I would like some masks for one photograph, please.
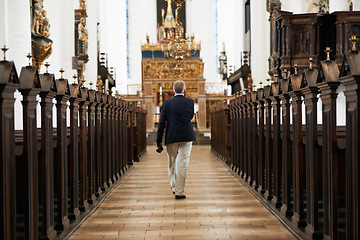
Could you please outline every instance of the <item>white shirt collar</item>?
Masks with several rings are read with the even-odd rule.
[[[177,93],[173,96],[178,96],[179,95],[183,96],[185,95],[181,93]]]

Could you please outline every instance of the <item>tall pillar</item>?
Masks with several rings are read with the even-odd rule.
[[[251,31],[251,64],[253,83],[254,85],[258,85],[259,81],[268,78],[268,58],[270,55],[270,26],[268,20],[269,13],[266,10],[266,0],[259,0],[257,1],[251,1],[250,9],[251,21],[251,29],[254,31]]]
[[[337,11],[348,11],[349,9],[349,5],[348,0],[329,0],[329,13],[331,13]]]

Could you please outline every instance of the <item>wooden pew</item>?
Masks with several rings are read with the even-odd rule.
[[[14,115],[14,92],[18,87],[20,82],[17,74],[14,62],[8,61],[5,60],[0,62],[0,102],[1,106],[0,119],[0,156],[1,161],[0,168],[1,173],[0,188],[1,195],[0,200],[0,214],[2,223],[0,226],[0,239],[16,239],[16,176],[15,153]]]

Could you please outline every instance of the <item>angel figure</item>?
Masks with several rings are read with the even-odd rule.
[[[43,18],[42,31],[41,31],[43,35],[47,36],[48,38],[50,35],[50,27],[51,25],[49,23],[49,18],[46,17],[47,13],[47,11],[45,10],[42,11]]]
[[[42,17],[41,8],[40,4],[37,1],[34,5],[33,23],[32,29],[32,33],[37,34],[41,34],[40,32],[43,19]]]
[[[86,9],[86,0],[80,0],[80,6],[82,9]]]
[[[83,17],[82,17],[78,26],[78,30],[79,38],[78,36],[79,42],[79,50],[80,54],[85,54],[87,53],[88,45],[88,32],[86,28],[86,19]]]

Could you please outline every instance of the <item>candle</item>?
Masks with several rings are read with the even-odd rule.
[[[162,87],[160,85],[160,95],[162,95]]]

